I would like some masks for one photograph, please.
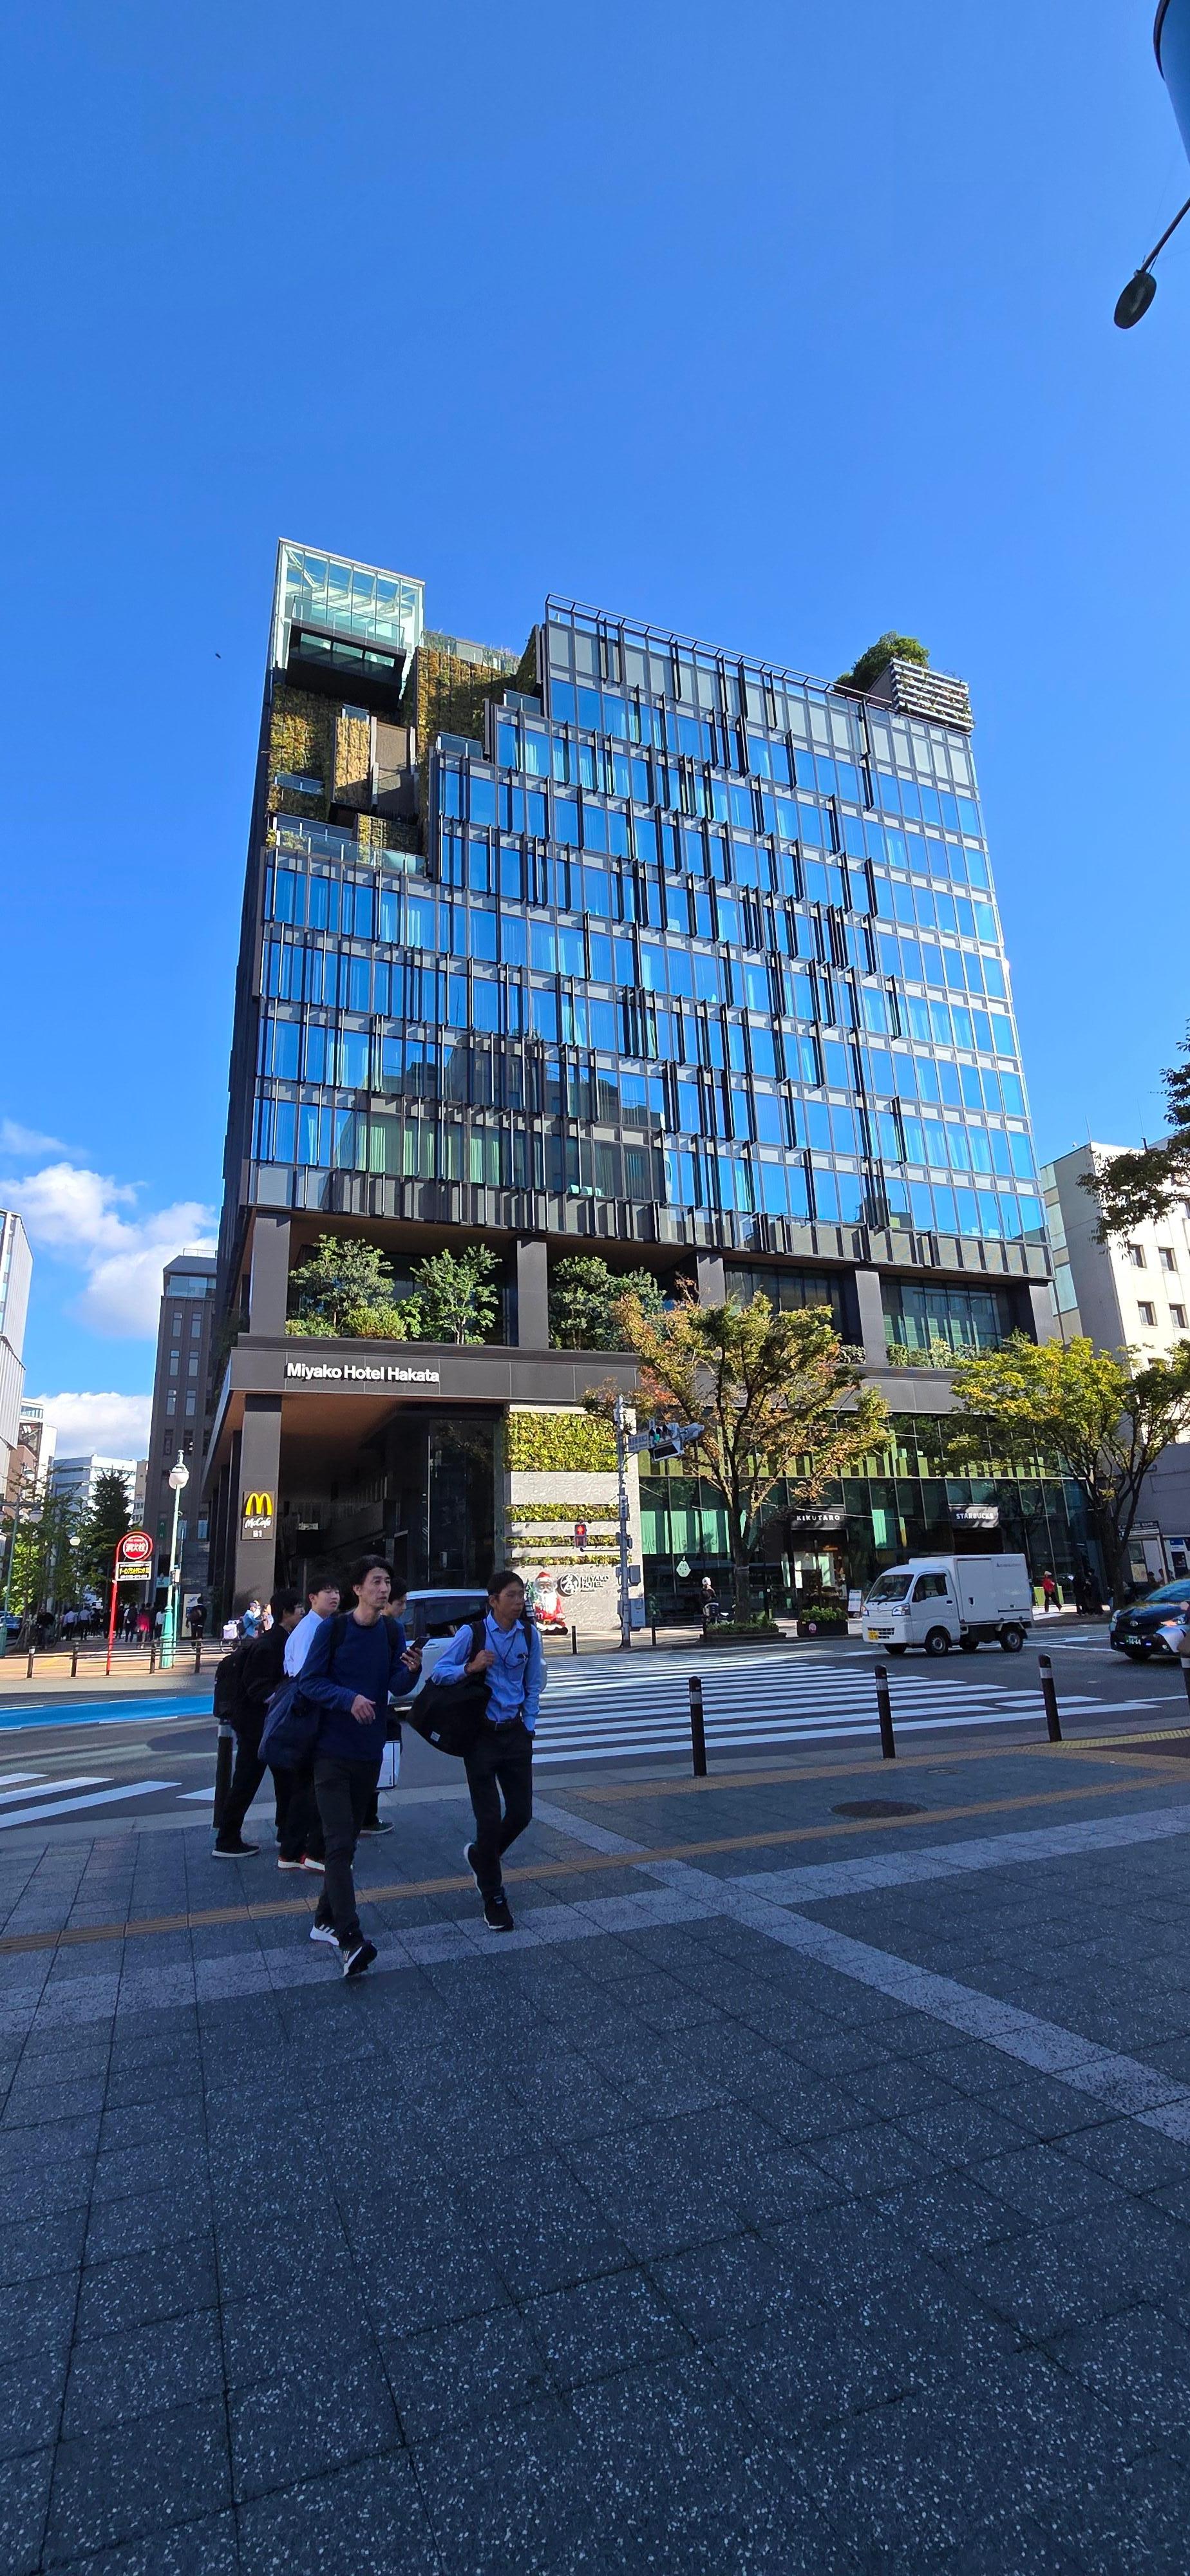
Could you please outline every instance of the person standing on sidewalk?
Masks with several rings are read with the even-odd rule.
[[[394,1697],[406,1697],[421,1667],[422,1655],[420,1646],[409,1646],[404,1620],[408,1592],[403,1584],[397,1584],[391,1594],[387,1616],[395,1632],[402,1670],[394,1678]],[[373,1796],[370,1812],[360,1830],[362,1837],[379,1837],[393,1830],[392,1821],[379,1815],[378,1790]],[[394,1718],[389,1724],[398,1744],[400,1740],[400,1725]]]
[[[243,1840],[244,1820],[269,1765],[260,1758],[260,1741],[269,1699],[282,1678],[284,1646],[302,1614],[301,1595],[287,1588],[272,1595],[273,1624],[269,1630],[240,1645],[234,1659],[235,1698],[232,1720],[236,1736],[236,1761],[214,1847],[214,1856],[240,1859],[258,1855],[260,1845]],[[278,1804],[283,1818],[288,1793],[283,1775],[278,1774]]]
[[[283,1871],[322,1868],[325,1859],[322,1829],[314,1790],[313,1759],[287,1773],[289,1787],[279,1839],[278,1868]],[[325,1570],[315,1575],[307,1589],[307,1609],[287,1636],[284,1648],[284,1674],[294,1678],[302,1671],[319,1625],[335,1616],[340,1608],[341,1590],[338,1577]]]
[[[314,1754],[314,1787],[325,1845],[325,1876],[310,1938],[337,1946],[345,1979],[363,1973],[377,1956],[375,1945],[364,1937],[359,1921],[352,1867],[359,1832],[374,1798],[386,1737],[387,1709],[394,1690],[400,1691],[400,1662],[395,1625],[385,1617],[391,1591],[392,1571],[383,1559],[368,1555],[353,1568],[347,1582],[354,1604],[346,1617],[321,1621],[300,1674],[301,1697],[317,1705],[320,1715]]]
[[[488,1586],[488,1608],[483,1623],[469,1622],[457,1632],[430,1676],[430,1685],[461,1682],[464,1676],[486,1684],[487,1710],[478,1716],[476,1741],[463,1758],[477,1830],[464,1849],[483,1904],[484,1922],[495,1931],[512,1931],[515,1926],[502,1881],[502,1856],[531,1820],[533,1735],[545,1676],[542,1638],[527,1613],[524,1583],[512,1569],[495,1571]]]

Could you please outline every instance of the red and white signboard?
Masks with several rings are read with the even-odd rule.
[[[153,1542],[148,1532],[133,1529],[125,1533],[118,1542],[115,1554],[115,1578],[117,1582],[129,1580],[143,1581],[148,1579],[153,1557]]]

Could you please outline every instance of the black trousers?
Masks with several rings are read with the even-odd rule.
[[[299,1860],[304,1856],[321,1859],[324,1855],[323,1831],[315,1793],[313,1761],[277,1773],[279,1810],[281,1802],[281,1782],[283,1777],[287,1784],[284,1812],[279,1812],[280,1858],[288,1860]]]
[[[341,1945],[355,1947],[361,1938],[352,1867],[358,1836],[375,1795],[380,1766],[378,1760],[361,1760],[318,1754],[313,1765],[314,1787],[325,1846],[325,1872],[315,1920],[321,1925],[331,1924]]]
[[[236,1728],[236,1757],[219,1834],[220,1839],[234,1840],[241,1835],[245,1818],[269,1766],[260,1757],[259,1747],[264,1718],[263,1710],[257,1721],[242,1721]],[[291,1795],[290,1785],[291,1775],[279,1769],[274,1775],[277,1828],[283,1832],[286,1811]]]
[[[502,1888],[501,1857],[532,1819],[532,1735],[519,1717],[499,1725],[485,1719],[479,1741],[465,1757],[465,1769],[476,1825],[474,1840],[475,1871],[482,1897],[495,1897]]]

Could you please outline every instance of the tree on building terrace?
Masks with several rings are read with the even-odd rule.
[[[1183,1063],[1164,1069],[1161,1077],[1171,1132],[1157,1144],[1121,1152],[1080,1178],[1080,1186],[1097,1202],[1099,1241],[1128,1235],[1141,1223],[1161,1220],[1173,1195],[1190,1200],[1190,1034],[1180,1047]]]
[[[1132,1352],[1103,1353],[1086,1337],[1036,1344],[1018,1333],[998,1350],[955,1364],[952,1381],[959,1410],[945,1426],[945,1444],[953,1472],[991,1457],[1039,1472],[1038,1460],[1047,1456],[1081,1488],[1108,1589],[1117,1602],[1130,1584],[1128,1545],[1145,1477],[1169,1446],[1190,1431],[1190,1342],[1179,1343],[1172,1357],[1137,1363]]]
[[[478,1244],[457,1255],[445,1251],[428,1257],[413,1267],[411,1292],[397,1295],[391,1263],[379,1248],[363,1239],[324,1233],[291,1274],[288,1332],[303,1337],[387,1339],[465,1344],[487,1340],[498,1311],[499,1295],[492,1281],[497,1266],[494,1254]]]
[[[626,1301],[632,1298],[652,1321],[663,1312],[663,1295],[654,1275],[645,1269],[617,1273],[600,1257],[573,1257],[560,1260],[551,1271],[549,1286],[549,1335],[552,1348],[610,1351],[632,1348]]]
[[[702,1306],[690,1297],[668,1312],[650,1316],[637,1299],[626,1299],[626,1325],[638,1359],[637,1408],[643,1414],[704,1427],[695,1454],[700,1471],[723,1497],[733,1580],[734,1624],[750,1625],[749,1568],[761,1536],[766,1507],[778,1486],[787,1484],[798,1501],[813,1502],[830,1482],[885,1445],[889,1427],[888,1407],[841,1345],[829,1308],[778,1310],[760,1293],[745,1305],[732,1298],[720,1306]]]

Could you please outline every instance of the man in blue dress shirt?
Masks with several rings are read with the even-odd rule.
[[[464,1759],[476,1830],[464,1853],[483,1903],[484,1921],[495,1931],[512,1931],[515,1926],[502,1881],[501,1856],[531,1821],[533,1736],[545,1675],[541,1637],[526,1613],[524,1584],[517,1573],[501,1568],[490,1579],[482,1645],[472,1652],[473,1625],[470,1621],[458,1631],[430,1676],[430,1685],[460,1682],[466,1676],[486,1686],[486,1712],[478,1717],[476,1741]]]

